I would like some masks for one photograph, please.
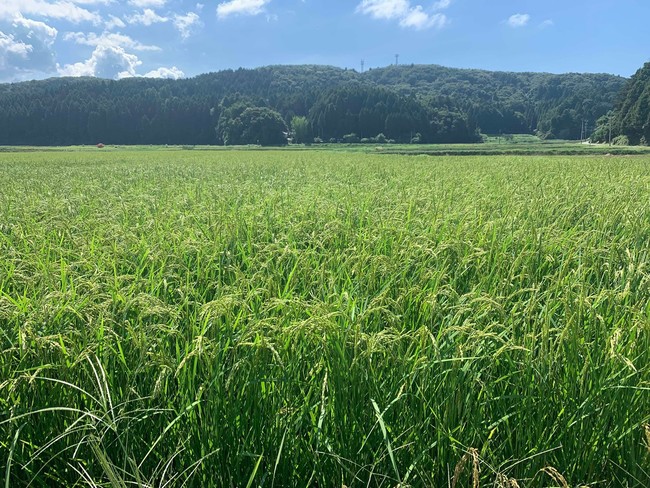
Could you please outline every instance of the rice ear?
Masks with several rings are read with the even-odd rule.
[[[551,466],[547,466],[539,471],[544,473],[551,477],[555,482],[559,483],[562,488],[570,488],[568,483],[562,474],[558,470]]]
[[[455,488],[464,469],[469,460],[472,459],[472,468],[471,472],[472,480],[472,488],[480,488],[480,468],[478,451],[474,448],[470,448],[466,454],[462,457],[455,467],[451,485],[451,488]]]

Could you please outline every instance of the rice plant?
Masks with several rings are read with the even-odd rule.
[[[441,157],[381,155],[319,151],[124,151],[3,153],[0,157],[0,469],[6,486],[108,486],[112,487],[239,486],[402,486],[613,486],[650,486],[650,157],[530,156]]]

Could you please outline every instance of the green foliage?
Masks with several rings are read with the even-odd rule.
[[[308,144],[312,142],[313,138],[311,128],[309,122],[307,118],[303,116],[294,116],[291,120],[291,127],[293,135],[293,142],[297,144]]]
[[[238,145],[255,144],[265,146],[276,146],[287,144],[287,134],[288,130],[284,121],[279,113],[266,107],[253,106],[250,100],[238,99],[234,101],[226,100],[220,105],[221,113],[216,130],[218,138],[225,145]]]
[[[623,93],[622,98],[617,114],[617,133],[626,136],[630,142],[636,144],[640,143],[641,138],[645,138],[646,141],[650,139],[650,63],[646,63],[642,68],[637,71],[627,85]]]
[[[628,137],[624,135],[620,135],[612,139],[612,144],[616,146],[626,146],[630,145],[630,142]]]
[[[591,142],[595,142],[599,143],[610,142],[612,136],[616,136],[617,127],[615,124],[616,115],[614,111],[610,111],[598,119],[596,127],[590,138]]]
[[[650,63],[646,63],[629,81],[620,95],[620,99],[615,111],[610,112],[598,120],[597,126],[591,139],[598,142],[609,141],[610,136],[614,138],[612,142],[616,141],[621,143],[625,140],[625,145],[631,144],[645,145],[650,138]]]
[[[408,143],[415,133],[421,133],[421,142],[474,142],[477,138],[475,130],[469,127],[466,118],[460,112],[456,111],[426,106],[422,101],[413,96],[403,97],[385,88],[357,83],[352,83],[326,92],[310,110],[309,118],[315,131],[325,138],[342,139],[354,133],[361,138],[367,139],[380,133],[399,142]]]
[[[240,140],[245,144],[258,144],[264,146],[278,146],[287,144],[287,126],[279,113],[266,107],[253,107],[245,110],[240,116],[241,126],[243,129]]]
[[[352,134],[347,134],[342,137],[342,142],[347,143],[360,143],[360,138],[354,133],[350,133]]]
[[[650,224],[648,157],[420,157],[305,150],[226,151],[106,150],[1,153],[0,166],[0,458],[7,486],[407,486],[447,486],[455,465],[460,486],[470,485],[460,460],[468,460],[480,485],[545,486],[562,475],[570,485],[649,487],[650,459],[644,439],[650,422],[650,343],[647,254]]]
[[[597,119],[613,108],[616,98],[625,84],[625,78],[602,74],[566,74],[493,72],[469,69],[456,69],[433,65],[390,66],[367,72],[367,78],[382,86],[389,87],[402,95],[416,95],[438,109],[445,107],[459,111],[467,117],[469,128],[478,127],[482,133],[490,134],[507,133],[538,133],[546,138],[580,139],[582,122],[586,121],[592,130]]]
[[[476,140],[476,128],[485,133],[539,133],[547,137],[579,139],[583,120],[593,127],[596,120],[611,109],[625,79],[616,76],[584,74],[557,75],[526,73],[506,73],[446,68],[438,66],[395,66],[358,73],[333,67],[308,65],[304,66],[272,66],[254,69],[227,70],[181,80],[164,80],[137,78],[115,81],[90,78],[63,78],[12,84],[0,84],[0,145],[34,145],[109,144],[158,144],[201,145],[216,143],[214,129],[222,118],[221,109],[244,99],[249,106],[269,108],[278,112],[286,122],[296,116],[308,117],[314,129],[313,135],[328,140],[354,132],[364,139],[382,132],[389,138],[406,143],[419,131],[422,143],[469,142]]]

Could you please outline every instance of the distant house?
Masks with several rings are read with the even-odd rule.
[[[97,146],[97,148],[103,148],[106,146],[102,143],[98,143]]]

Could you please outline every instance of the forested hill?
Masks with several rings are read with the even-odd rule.
[[[432,65],[392,66],[362,73],[333,67],[307,65],[303,66],[272,66],[254,69],[228,70],[180,80],[132,78],[117,81],[92,78],[62,78],[0,85],[0,145],[56,145],[105,143],[116,144],[195,144],[246,143],[244,120],[257,124],[262,118],[290,126],[296,116],[303,118],[309,138],[340,139],[353,133],[360,138],[371,138],[380,135],[402,142],[461,142],[477,140],[477,133],[536,133],[549,138],[581,138],[583,123],[593,129],[596,120],[612,109],[626,80],[618,76],[595,74],[576,74],[508,73],[446,68]],[[280,117],[268,117],[278,111]]]
[[[612,108],[626,82],[626,78],[605,74],[565,74],[496,72],[480,70],[447,68],[435,65],[415,65],[384,68],[370,71],[363,75],[378,85],[388,86],[402,94],[417,93],[435,104],[452,102],[463,109],[485,134],[539,132],[544,138],[577,139],[581,137],[582,120],[593,130],[597,119]]]
[[[636,72],[623,91],[616,115],[616,125],[618,133],[627,137],[629,143],[636,144],[640,143],[645,145],[650,144],[650,62]]]

